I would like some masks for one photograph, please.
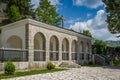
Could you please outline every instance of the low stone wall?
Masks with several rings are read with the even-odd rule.
[[[46,61],[36,61],[32,62],[14,62],[12,63],[16,66],[16,70],[21,70],[34,69],[39,69],[37,68],[41,69],[45,69],[46,67],[48,62]],[[51,61],[56,67],[58,66],[63,62],[68,62],[68,63],[72,61]],[[0,71],[3,71],[4,69],[4,65],[5,67],[6,62],[1,62],[0,65]],[[80,65],[84,64],[85,61],[84,60],[79,62],[82,63]],[[71,62],[73,63],[77,63],[74,61]],[[87,60],[86,62],[88,62]]]
[[[41,69],[45,69],[47,65],[48,62],[44,61],[36,61],[32,62],[28,63],[30,62],[14,62],[12,63],[16,66],[16,70],[20,70],[31,69],[37,69],[37,68]],[[0,71],[3,71],[4,69],[4,65],[5,67],[6,62],[1,62],[0,65]],[[59,66],[60,62],[58,61],[51,61],[55,66]]]

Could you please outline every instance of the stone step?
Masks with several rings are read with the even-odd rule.
[[[72,68],[79,68],[82,67],[78,64],[74,62],[62,62],[59,66],[59,67]]]

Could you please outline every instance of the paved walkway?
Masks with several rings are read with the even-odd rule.
[[[105,67],[107,68],[97,67],[83,67],[81,68],[76,68],[64,71],[51,73],[43,74],[34,75],[30,76],[21,77],[8,79],[9,80],[120,80],[120,67],[119,69],[115,68]]]

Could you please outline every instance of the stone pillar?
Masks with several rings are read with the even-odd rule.
[[[90,57],[90,61],[92,61],[92,45],[93,44],[89,43],[89,51]]]
[[[47,34],[46,41],[46,60],[47,62],[50,61],[50,51],[49,53],[50,49],[50,40]]]
[[[79,65],[80,61],[80,42],[78,40],[77,45],[77,62]]]
[[[73,41],[69,40],[69,61],[72,61],[72,55],[71,57],[72,53],[71,51],[73,50],[71,50],[72,42]]]
[[[84,42],[84,60],[86,63],[87,59],[86,60],[87,56],[86,57],[87,53],[87,46],[86,48],[87,44],[88,43]]]
[[[33,64],[32,64],[34,60],[34,43],[33,39],[34,41],[33,37],[34,38],[32,34],[32,30],[29,24],[26,24],[25,29],[26,29],[25,33],[26,32],[25,36],[26,40],[25,39],[26,44],[26,48],[28,51],[28,56],[29,68],[32,68]]]
[[[59,39],[59,61],[62,61],[62,39]]]

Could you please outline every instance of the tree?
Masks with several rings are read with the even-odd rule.
[[[106,51],[106,45],[107,47],[106,43],[101,40],[95,40],[94,44],[93,42],[95,52],[97,53],[95,54],[104,54]]]
[[[34,15],[33,7],[32,9],[33,5],[31,5],[31,0],[0,0],[3,2],[7,4],[7,8],[5,12],[7,13],[8,20],[13,22],[21,19],[29,16],[30,17],[32,17],[33,13]]]
[[[116,33],[120,33],[120,0],[103,0],[104,4],[105,2],[107,15],[107,20],[106,20],[108,24],[108,28],[111,33],[115,34]]]
[[[60,21],[61,19],[56,11],[56,7],[54,5],[50,5],[52,4],[47,0],[41,0],[39,3],[39,5],[37,9],[36,8],[36,13],[41,21],[54,25],[58,26],[59,24],[60,26]]]
[[[22,18],[22,16],[19,11],[19,8],[17,6],[13,5],[12,5],[9,10],[8,14],[9,16],[7,17],[11,20],[10,21],[14,22],[12,21],[16,21]]]
[[[83,34],[88,36],[91,37],[92,37],[92,35],[90,31],[88,30],[83,30]]]

